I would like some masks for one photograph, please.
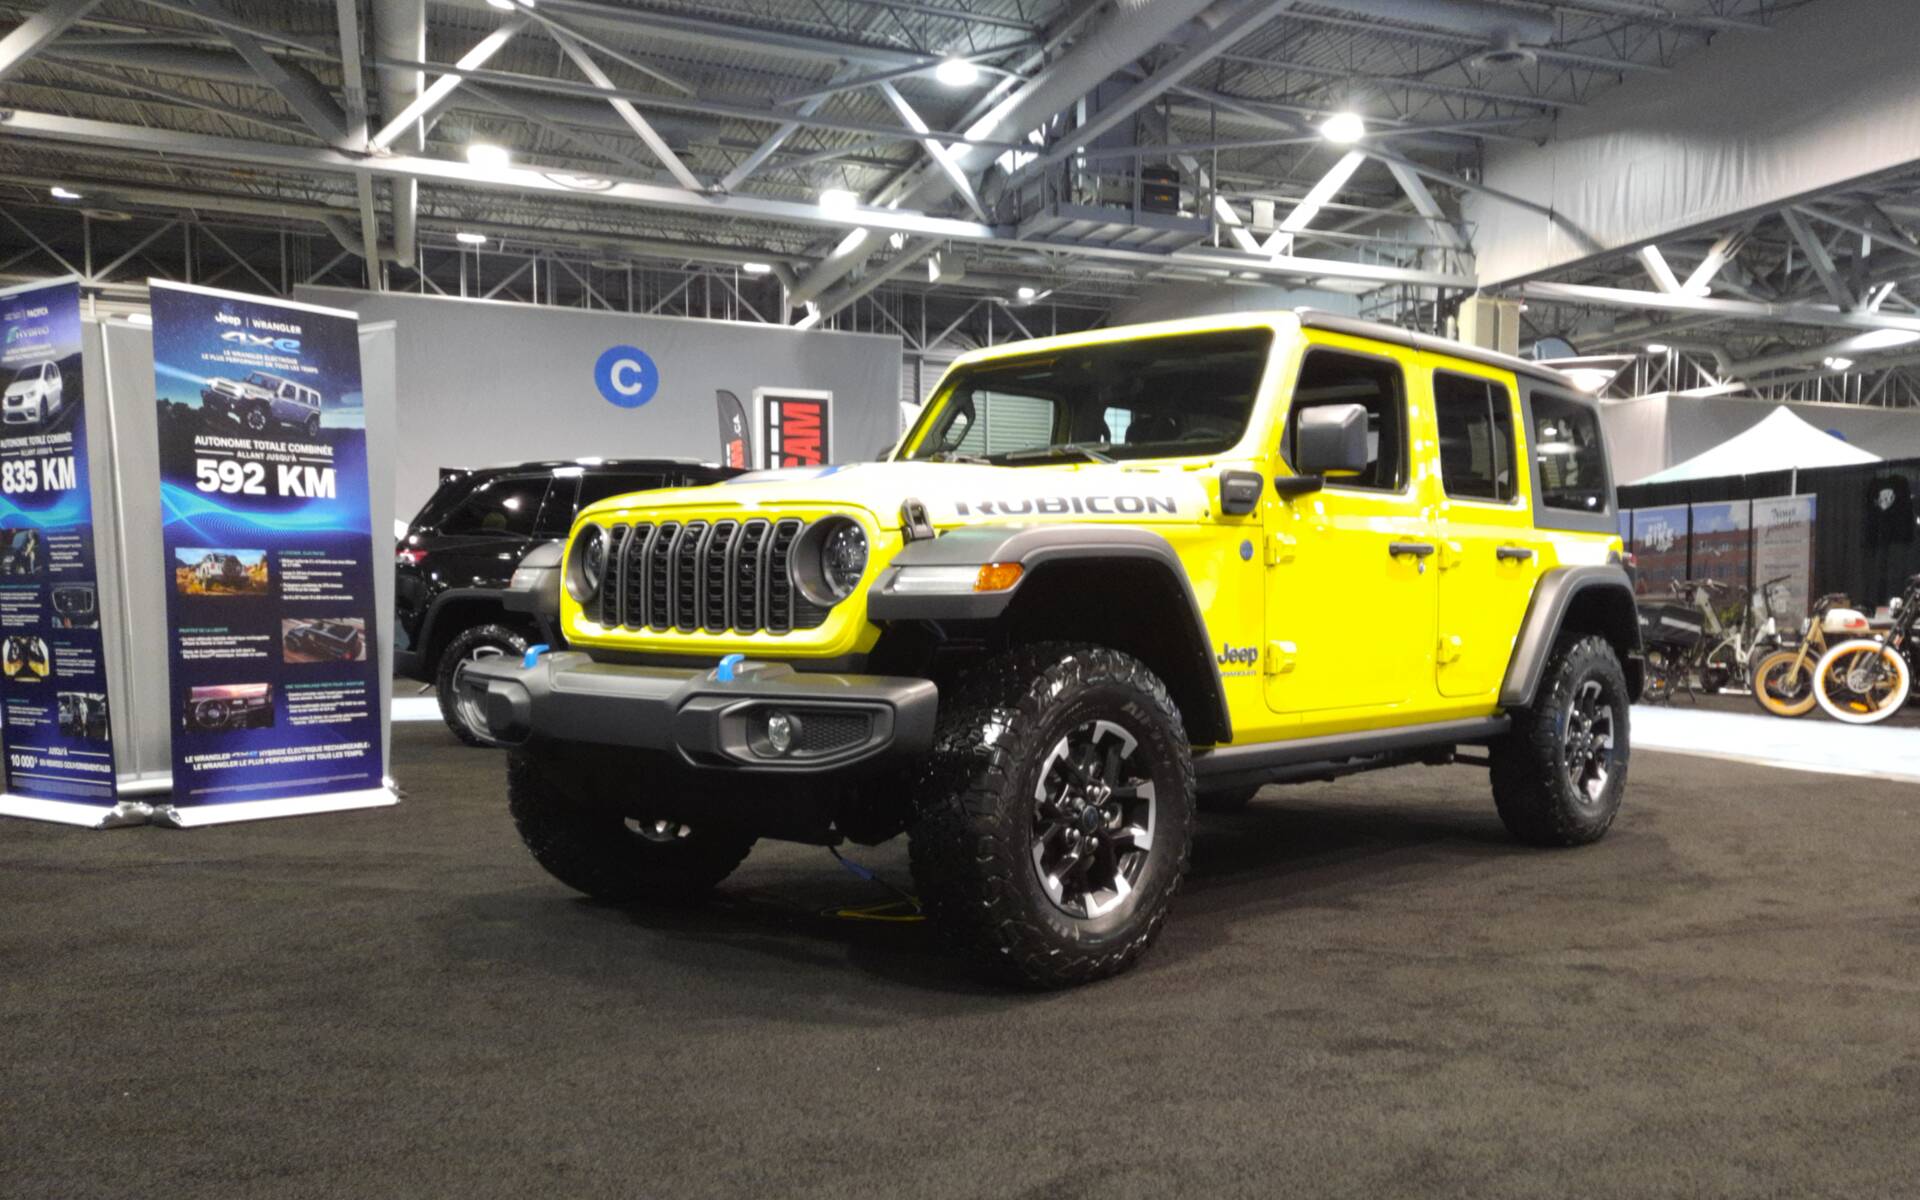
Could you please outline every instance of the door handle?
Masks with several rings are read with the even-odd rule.
[[[1389,552],[1391,556],[1411,555],[1422,560],[1436,552],[1436,546],[1430,543],[1407,541],[1396,541],[1389,544]]]
[[[1496,558],[1500,561],[1518,561],[1522,562],[1532,559],[1535,553],[1533,549],[1516,546],[1501,546],[1496,549]]]

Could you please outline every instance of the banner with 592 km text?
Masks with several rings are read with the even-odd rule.
[[[396,800],[385,780],[371,519],[357,320],[355,313],[155,280],[151,287],[171,690],[173,795],[159,815],[177,825],[193,825],[387,804]]]

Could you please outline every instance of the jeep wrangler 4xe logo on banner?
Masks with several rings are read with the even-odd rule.
[[[763,389],[757,392],[762,411],[765,454],[763,466],[770,468],[820,466],[831,462],[830,413],[832,394],[827,392]]]

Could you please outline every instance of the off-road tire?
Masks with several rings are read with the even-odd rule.
[[[1517,840],[1536,846],[1565,847],[1590,843],[1605,835],[1617,813],[1626,785],[1630,743],[1628,720],[1629,693],[1624,671],[1612,646],[1602,636],[1564,634],[1556,644],[1532,706],[1511,712],[1512,729],[1490,748],[1492,790],[1502,822]],[[1578,744],[1579,697],[1594,695],[1589,686],[1597,688],[1599,705],[1607,711],[1613,742],[1603,783],[1596,797],[1576,788],[1569,772],[1569,749]]]
[[[469,746],[485,748],[488,744],[471,729],[460,715],[453,684],[455,672],[460,664],[481,648],[495,648],[504,656],[518,658],[524,654],[530,643],[524,634],[509,626],[488,622],[462,630],[445,645],[437,661],[435,672],[435,686],[437,702],[444,721],[457,738]]]
[[[1137,659],[1114,650],[1086,644],[1040,643],[1018,648],[975,667],[943,703],[935,744],[916,788],[915,813],[909,833],[911,868],[926,914],[945,940],[999,978],[1038,988],[1064,987],[1110,977],[1131,967],[1159,934],[1186,872],[1194,822],[1194,778],[1187,734],[1163,683]],[[1034,856],[1035,790],[1048,757],[1059,742],[1096,719],[1121,726],[1136,742],[1135,755],[1154,783],[1153,837],[1132,892],[1112,911],[1097,917],[1075,916],[1058,907],[1041,884]]]
[[[317,439],[321,429],[321,420],[318,415],[308,416],[304,423],[303,428],[305,435],[311,439]]]
[[[242,425],[252,433],[262,433],[266,431],[271,423],[271,419],[264,407],[255,404],[242,412]]]
[[[1244,810],[1261,790],[1262,785],[1254,784],[1232,788],[1203,791],[1198,794],[1196,804],[1201,812],[1215,814],[1235,813]]]
[[[509,809],[518,832],[536,861],[555,879],[595,899],[613,903],[683,903],[703,896],[738,867],[755,842],[752,836],[721,828],[694,828],[665,842],[648,838],[628,815],[594,791],[593,784],[557,758],[518,750],[510,756],[508,768]]]

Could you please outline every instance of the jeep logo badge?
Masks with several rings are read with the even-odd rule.
[[[628,345],[615,345],[599,355],[594,370],[595,383],[600,393],[609,403],[622,408],[637,408],[649,402],[657,392],[660,382],[660,373],[654,361],[642,350]]]
[[[1217,656],[1217,662],[1221,665],[1251,666],[1257,661],[1258,653],[1256,647],[1235,647],[1228,643],[1223,643],[1222,650]]]

